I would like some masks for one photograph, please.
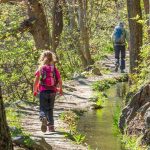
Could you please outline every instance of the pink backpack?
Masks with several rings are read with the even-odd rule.
[[[40,71],[40,85],[45,86],[47,88],[49,88],[53,86],[56,86],[56,78],[55,67],[51,65],[46,65],[42,67]]]

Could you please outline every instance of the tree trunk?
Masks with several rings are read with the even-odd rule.
[[[85,48],[85,57],[87,61],[88,66],[89,65],[92,65],[94,62],[91,57],[90,51],[89,38],[89,34],[88,27],[85,27],[83,34],[84,34]]]
[[[118,0],[115,0],[116,12],[116,17],[118,21],[120,20],[119,13]]]
[[[77,47],[76,46],[78,56],[79,56],[83,66],[85,69],[87,66],[87,62],[83,53],[83,48],[80,42],[82,40],[78,37],[80,36],[80,32],[75,32],[77,29],[77,22],[75,21],[77,16],[75,15],[77,12],[78,9],[79,11],[79,7],[75,6],[76,4],[76,0],[66,0],[66,4],[69,4],[67,5],[68,9],[69,23],[70,30],[70,34],[73,40],[74,39],[73,43],[74,41],[74,43]]]
[[[60,39],[60,36],[62,32],[63,28],[63,12],[62,7],[60,2],[62,1],[58,0],[54,0],[53,15],[53,24],[52,39],[52,49],[55,53],[56,52],[56,48],[58,47]]]
[[[82,45],[80,41],[80,38],[76,37],[77,41],[77,52],[79,56],[83,66],[85,69],[87,66],[87,61],[83,53],[83,49]]]
[[[2,98],[1,86],[0,89],[0,149],[5,150],[13,150],[13,147],[10,134],[9,131],[9,130],[6,119],[5,111]]]
[[[135,17],[139,16],[139,19],[142,19],[142,15],[141,11],[140,0],[127,0],[128,14],[129,23],[130,35],[130,72],[132,73],[136,73],[136,70],[134,70],[138,67],[139,63],[138,61],[140,61],[140,55],[139,57],[140,52],[140,48],[142,45],[142,25],[137,22],[139,20],[132,19]]]
[[[82,51],[87,63],[86,66],[93,64],[93,59],[92,61],[90,51],[89,44],[89,36],[87,24],[87,18],[86,14],[87,15],[86,13],[87,9],[86,11],[87,7],[87,1],[79,0],[79,11],[78,9],[79,20],[78,18],[79,24],[80,33],[81,47]]]
[[[76,26],[75,17],[75,0],[67,0],[65,1],[69,4],[68,8],[69,14],[69,22],[70,30],[73,31],[74,30]]]
[[[30,32],[33,36],[35,43],[37,49],[50,49],[50,35],[48,25],[46,19],[46,18],[42,4],[39,0],[28,0],[28,14],[29,18],[35,18],[35,22],[32,25],[29,31],[30,31]]]
[[[44,8],[40,0],[27,0],[25,1],[24,1],[28,8],[28,16],[29,18],[25,21],[27,22],[23,22],[23,26],[20,27],[18,31],[24,32],[22,31],[26,30],[22,27],[28,28],[29,31],[33,36],[35,43],[36,48],[39,49],[50,49],[50,43],[51,45],[49,29],[48,24],[46,20],[46,17],[44,12]],[[20,2],[24,0],[0,0],[0,3],[16,2]]]
[[[149,43],[150,41],[150,16],[147,15],[150,15],[150,0],[143,0],[144,4],[145,13],[146,13],[148,21],[147,22],[148,29],[148,33]]]

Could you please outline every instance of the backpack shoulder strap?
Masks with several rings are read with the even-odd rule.
[[[44,66],[41,66],[39,69],[40,77],[41,81],[43,77],[43,72]]]
[[[42,65],[39,69],[40,76],[42,73],[43,67]]]
[[[57,85],[58,82],[58,79],[56,73],[56,68],[54,64],[54,77]]]

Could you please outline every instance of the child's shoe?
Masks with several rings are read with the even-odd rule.
[[[42,132],[46,132],[47,130],[47,119],[48,118],[45,117],[41,118],[42,123],[41,128],[41,130]]]
[[[48,125],[49,132],[55,132],[54,125]]]

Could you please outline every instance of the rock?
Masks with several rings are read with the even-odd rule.
[[[131,99],[134,95],[134,93],[132,92],[128,92],[126,95],[125,101],[126,105]]]
[[[131,99],[130,103],[122,110],[122,113],[120,117],[119,123],[119,127],[122,133],[124,132],[124,127],[127,126],[126,131],[129,135],[134,134],[138,136],[143,136],[142,141],[142,143],[146,144],[150,144],[150,85],[148,84],[144,86],[131,98]]]
[[[85,71],[89,71],[92,70],[93,66],[94,65],[91,65],[89,66],[84,69]]]
[[[150,131],[148,129],[144,134],[143,138],[142,139],[142,144],[146,145],[150,145]],[[149,149],[148,148],[148,150],[149,150]]]
[[[52,150],[52,146],[47,143],[43,137],[41,138],[34,138],[36,137],[32,138],[34,137],[30,138],[34,141],[31,142],[33,143],[27,144],[26,145],[25,138],[24,136],[17,136],[19,137],[15,137],[11,140],[14,142],[12,143],[21,147],[27,148],[31,150]]]
[[[23,145],[24,143],[24,137],[22,136],[16,136],[18,137],[13,137],[12,140],[12,142],[16,144],[17,145]]]
[[[104,65],[105,64],[100,61],[96,61],[94,65],[96,67],[94,68],[102,69],[102,68]]]
[[[93,68],[92,71],[93,74],[102,76],[101,72],[100,72],[99,68]]]
[[[126,107],[122,110],[122,113],[120,117],[118,127],[119,127],[122,134],[124,133],[124,128],[126,124],[126,121],[129,110],[129,107],[128,106]]]
[[[146,113],[147,115],[148,109],[150,106],[150,102],[147,102],[146,104],[141,107],[138,111],[139,113],[140,111],[142,118]]]
[[[120,128],[122,129],[125,125],[126,122],[128,124],[136,115],[138,111],[143,106],[148,102],[150,102],[150,89],[149,85],[145,85],[147,86],[142,87],[132,98],[129,104],[123,109],[120,119]]]
[[[9,128],[11,132],[15,132],[16,130],[16,133],[18,129],[19,130],[17,127],[13,126],[11,127],[10,125]]]
[[[93,104],[92,104],[90,109],[102,109],[103,107],[104,106],[100,106],[99,104],[99,106],[95,103]]]
[[[86,78],[84,74],[79,74],[75,72],[72,79],[78,80],[80,78]]]
[[[33,148],[36,150],[52,150],[52,146],[47,143],[44,138],[31,138],[36,142],[33,144]]]
[[[144,117],[146,129],[148,129],[146,130],[150,129],[150,105],[146,112]]]

